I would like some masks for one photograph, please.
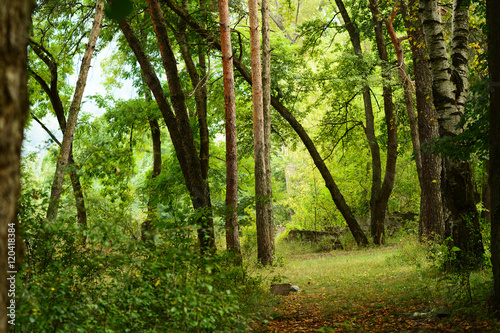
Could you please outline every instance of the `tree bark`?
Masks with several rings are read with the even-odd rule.
[[[98,0],[96,4],[96,11],[92,29],[89,36],[89,40],[83,57],[73,99],[69,111],[65,130],[53,182],[51,189],[51,195],[47,212],[47,218],[48,222],[52,222],[56,220],[58,213],[59,202],[62,192],[62,188],[64,177],[70,154],[77,120],[85,87],[90,64],[98,36],[101,28],[104,11],[104,1]]]
[[[263,98],[260,45],[258,14],[258,5],[257,0],[249,0],[248,4],[249,12],[250,37],[251,47],[252,88],[253,114],[254,153],[255,161],[255,191],[258,258],[263,265],[272,264],[273,258],[272,234],[271,234],[269,217],[267,213],[266,206],[269,199],[267,196],[266,175],[265,151]]]
[[[0,157],[0,227],[0,333],[8,332],[9,325],[15,325],[15,297],[8,297],[12,289],[11,282],[17,278],[15,273],[22,262],[23,244],[18,233],[17,208],[18,197],[20,193],[20,163],[24,126],[28,116],[29,108],[27,85],[27,51],[31,21],[31,1],[17,1],[9,3],[5,2],[0,3]],[[8,307],[13,307],[12,313]]]
[[[500,131],[492,129],[500,128],[500,19],[498,15],[500,11],[500,3],[496,0],[486,0],[486,7],[488,30],[488,47],[489,55],[488,64],[489,68],[490,104],[490,143],[490,168],[489,177],[491,208],[491,259],[493,275],[493,292],[492,301],[494,309],[497,311],[497,317],[500,309]]]
[[[412,54],[415,79],[418,131],[421,146],[422,170],[419,178],[421,190],[419,226],[419,241],[429,240],[444,241],[444,229],[441,187],[441,176],[442,162],[441,157],[434,154],[430,151],[430,146],[439,136],[438,114],[434,105],[432,89],[432,78],[429,61],[429,57],[422,28],[422,22],[418,14],[418,0],[404,0],[402,4],[403,17],[408,35]]]
[[[267,197],[265,208],[268,220],[270,233],[272,250],[274,255],[274,245],[275,233],[273,208],[272,185],[271,152],[271,55],[269,17],[270,15],[269,4],[269,0],[262,0],[261,6],[262,24],[262,81],[263,103],[264,131],[264,160],[266,172],[265,178],[266,194],[266,199]]]
[[[422,17],[424,34],[427,46],[429,50],[433,87],[434,102],[438,116],[440,137],[454,137],[461,131],[456,128],[461,116],[460,98],[462,89],[467,86],[463,75],[464,58],[461,54],[463,49],[468,49],[467,41],[462,37],[465,35],[463,29],[469,24],[462,22],[467,16],[462,12],[469,9],[462,0],[453,0],[453,24],[452,39],[457,44],[452,51],[453,63],[450,67],[436,0],[420,0],[420,10]],[[478,214],[475,204],[474,182],[470,161],[457,161],[445,156],[443,163],[441,180],[442,184],[443,216],[445,224],[445,237],[453,239],[450,246],[455,246],[461,249],[459,255],[471,253],[478,257],[485,253],[480,232]]]
[[[271,104],[278,113],[287,121],[297,134],[308,150],[322,176],[335,204],[345,219],[348,226],[352,234],[358,245],[365,246],[369,243],[366,236],[357,221],[337,186],[324,161],[321,157],[312,140],[302,126],[288,109],[281,102],[277,97],[271,95]],[[184,20],[199,34],[215,47],[220,50],[221,46],[218,38],[202,27],[188,14],[184,11],[171,0],[165,0],[166,4],[178,15]],[[233,63],[247,83],[252,84],[252,75],[237,57],[233,57]]]
[[[237,140],[235,93],[233,64],[232,59],[231,32],[228,3],[228,0],[219,0],[220,26],[223,70],[225,109],[226,150],[226,213],[225,220],[226,244],[228,251],[234,253],[239,258],[241,257],[238,224],[238,213],[237,215],[238,199]],[[241,258],[237,260],[241,262]]]

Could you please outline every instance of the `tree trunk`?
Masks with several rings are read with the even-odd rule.
[[[53,56],[42,46],[33,41],[30,41],[30,46],[37,55],[47,66],[51,74],[50,84],[44,81],[44,79],[34,72],[30,70],[31,76],[37,81],[48,96],[55,113],[62,133],[64,134],[66,127],[66,119],[63,105],[59,94],[58,85],[58,66]],[[71,179],[77,212],[77,218],[80,225],[85,231],[88,228],[87,223],[87,214],[85,206],[85,201],[83,191],[78,173],[78,168],[74,160],[73,153],[71,147],[68,159],[68,165],[73,169],[70,173],[70,179]],[[46,127],[43,128],[48,131]]]
[[[309,136],[302,126],[293,115],[281,102],[278,98],[271,96],[271,104],[278,113],[287,121],[297,134],[309,152],[314,162],[321,174],[323,178],[335,204],[345,219],[348,226],[352,234],[358,245],[365,246],[369,243],[366,236],[357,221],[337,186],[323,159],[321,157],[314,144]],[[188,14],[184,11],[171,0],[165,0],[166,4],[178,15],[184,20],[199,34],[215,47],[220,50],[221,46],[217,38],[201,26]],[[252,85],[252,75],[237,57],[233,57],[233,63],[248,84]]]
[[[234,77],[232,60],[231,31],[228,4],[228,0],[219,0],[220,24],[222,56],[224,84],[226,145],[226,213],[225,220],[226,242],[228,251],[232,252],[239,258],[241,257],[238,224],[238,216],[237,212],[238,202],[237,137],[236,133],[236,115]],[[240,262],[242,259],[236,259]]]
[[[5,2],[0,3],[0,157],[0,227],[0,323],[0,333],[8,332],[9,325],[15,325],[15,296],[8,298],[12,290],[12,280],[15,284],[17,270],[22,261],[23,245],[18,232],[17,213],[17,204],[20,191],[20,164],[24,125],[28,116],[29,104],[27,86],[27,51],[31,21],[31,1],[17,1],[9,3]]]
[[[176,115],[172,111],[155,71],[148,59],[140,42],[127,20],[121,21],[119,25],[129,45],[136,56],[148,85],[154,96],[167,127],[189,192],[194,209],[200,212],[198,234],[201,254],[215,253],[215,239],[212,214],[212,209],[208,184],[204,180],[202,174],[201,163],[197,153],[181,86],[176,66],[176,61],[171,48],[161,9],[156,1],[149,1],[151,15],[162,54],[163,62],[168,78],[171,91],[171,98]]]
[[[68,115],[66,126],[63,136],[59,157],[57,163],[56,170],[51,190],[51,195],[47,212],[47,218],[48,222],[52,222],[56,220],[58,212],[59,202],[62,192],[62,187],[72,145],[75,129],[88,74],[92,57],[101,27],[104,11],[104,1],[98,0],[96,6],[96,11],[92,29],[89,36],[89,40],[83,57],[77,82],[73,98]]]
[[[270,220],[266,209],[268,198],[266,182],[266,168],[265,157],[263,100],[260,44],[258,14],[258,5],[257,0],[249,0],[248,4],[249,10],[250,39],[251,45],[252,90],[253,112],[254,155],[255,159],[255,189],[256,211],[257,238],[258,250],[258,258],[263,265],[272,264],[273,256],[272,235],[270,229]]]
[[[490,87],[490,155],[490,167],[489,178],[491,205],[491,259],[493,275],[493,292],[492,303],[496,311],[500,311],[500,131],[491,129],[496,129],[500,128],[500,18],[498,14],[500,11],[500,3],[496,0],[486,0],[486,8],[488,27],[488,43],[489,59],[488,59]]]
[[[419,241],[429,240],[444,241],[444,229],[441,187],[441,174],[442,164],[441,157],[430,152],[430,144],[439,137],[439,129],[437,112],[434,106],[432,90],[432,78],[429,61],[429,57],[422,29],[422,22],[418,13],[418,0],[411,0],[402,2],[403,15],[412,53],[415,78],[418,131],[421,146],[422,170],[419,178],[421,190],[419,227]]]
[[[437,111],[438,117],[440,137],[454,137],[460,132],[456,128],[461,116],[460,97],[467,84],[463,75],[466,58],[463,57],[462,50],[468,50],[467,40],[464,36],[468,34],[467,23],[461,22],[469,16],[464,14],[464,10],[469,10],[460,5],[461,0],[453,0],[453,25],[452,38],[454,45],[452,56],[453,62],[450,67],[436,0],[420,0],[420,11],[422,16],[424,35],[429,52],[433,84],[434,103]],[[441,180],[443,205],[444,209],[443,215],[445,226],[445,237],[453,239],[450,246],[455,246],[461,249],[459,255],[471,253],[478,257],[484,252],[479,226],[478,213],[475,204],[474,184],[471,166],[469,161],[457,161],[445,156],[443,163]],[[462,30],[467,29],[467,34]]]
[[[273,208],[272,189],[271,149],[271,54],[270,37],[269,18],[270,14],[269,7],[269,0],[262,0],[261,6],[262,20],[262,81],[263,103],[264,131],[264,154],[266,174],[265,177],[266,185],[266,204],[265,209],[268,220],[270,233],[272,250],[274,255],[274,245],[275,233]]]

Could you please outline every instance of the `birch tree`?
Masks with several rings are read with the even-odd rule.
[[[425,39],[429,52],[433,86],[434,104],[437,110],[440,138],[454,138],[461,130],[456,128],[462,116],[463,106],[467,93],[468,55],[467,57],[469,31],[468,22],[469,5],[467,1],[459,0],[453,0],[452,23],[451,64],[447,52],[447,47],[441,24],[437,0],[420,0],[420,9]],[[445,227],[445,238],[452,238],[452,245],[462,249],[459,254],[472,253],[479,256],[484,252],[479,226],[479,217],[476,207],[472,169],[469,161],[458,161],[444,156],[441,181],[442,185],[443,215]]]

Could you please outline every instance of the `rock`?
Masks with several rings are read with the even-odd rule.
[[[291,285],[293,286],[290,286],[290,291],[293,292],[297,292],[301,289],[297,286],[295,285]]]
[[[283,284],[277,284],[273,283],[272,285],[271,283],[271,288],[270,290],[272,294],[277,295],[288,296],[291,288],[291,284],[287,283]]]
[[[439,318],[446,318],[451,316],[451,312],[449,310],[445,309],[439,309],[437,310],[436,311],[436,316]]]

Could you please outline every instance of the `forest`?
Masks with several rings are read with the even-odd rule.
[[[18,0],[0,3],[0,315],[0,332],[500,332],[500,130],[500,56],[500,1],[488,0]]]

